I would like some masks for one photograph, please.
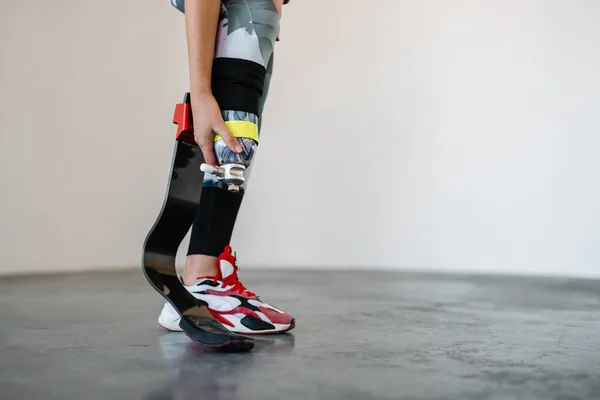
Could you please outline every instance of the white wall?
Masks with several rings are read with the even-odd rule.
[[[365,1],[326,2],[315,0],[294,0],[285,10],[273,84],[258,159],[234,237],[241,263],[248,266],[371,267],[600,276],[600,158],[600,3],[594,0],[513,0],[507,1],[379,0],[369,9]],[[36,1],[2,3],[0,15],[0,175],[2,191],[0,271],[50,270],[138,265],[141,243],[162,202],[174,131],[170,122],[174,103],[179,101],[187,80],[182,18],[163,1]]]
[[[2,189],[0,271],[12,271],[70,269],[138,265],[143,239],[162,203],[174,135],[172,120],[174,103],[181,100],[187,81],[184,34],[181,15],[165,1],[119,0],[32,0],[0,3],[0,114],[0,181]]]

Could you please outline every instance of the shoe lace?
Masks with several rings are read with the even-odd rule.
[[[250,297],[255,297],[255,294],[247,289],[244,285],[239,279],[237,272],[236,270],[235,272],[227,277],[222,279],[223,286],[232,286],[231,290],[240,294],[245,294]]]
[[[223,287],[232,286],[231,290],[237,293],[241,294],[245,294],[250,297],[256,297],[255,293],[249,291],[239,279],[238,273],[237,258],[234,267],[234,272],[230,275],[224,278],[220,272],[213,280],[213,284],[217,284],[217,281],[221,278],[222,282]]]

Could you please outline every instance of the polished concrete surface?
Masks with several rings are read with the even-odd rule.
[[[254,351],[246,354],[209,353],[190,342],[184,334],[164,332],[155,322],[162,303],[139,271],[40,277],[0,278],[0,399],[303,399],[600,399],[600,286],[598,281],[380,273],[256,272],[241,271],[245,283],[272,303],[295,314],[298,325],[292,334],[260,338]]]

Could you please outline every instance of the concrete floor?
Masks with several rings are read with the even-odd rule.
[[[600,286],[598,281],[378,273],[257,272],[241,271],[246,284],[274,304],[295,314],[298,326],[291,335],[260,338],[252,354],[214,354],[197,347],[183,334],[166,332],[157,326],[156,318],[162,302],[146,282],[139,271],[131,272],[0,279],[0,399],[213,399],[347,399],[600,399]]]

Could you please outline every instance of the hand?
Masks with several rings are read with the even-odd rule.
[[[214,152],[214,139],[215,135],[220,135],[230,150],[236,153],[242,152],[242,147],[224,123],[218,104],[212,93],[202,93],[191,96],[194,127],[194,134],[195,140],[204,155],[205,163],[210,165],[217,166],[217,161]]]

